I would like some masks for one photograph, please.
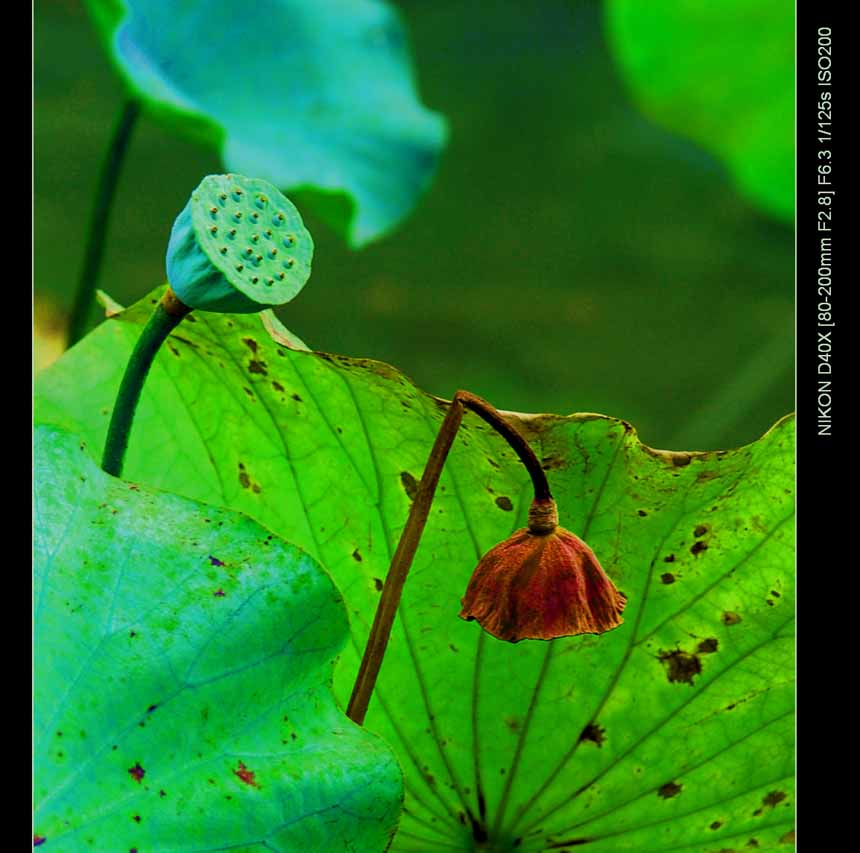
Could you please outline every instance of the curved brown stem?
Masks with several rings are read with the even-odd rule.
[[[464,409],[468,408],[492,426],[512,447],[530,474],[534,485],[536,499],[551,500],[547,479],[536,456],[524,438],[501,415],[490,403],[467,391],[457,391],[442,423],[424,469],[411,509],[384,583],[380,599],[347,709],[347,716],[359,725],[363,724],[371,696],[380,670],[407,575],[420,541],[444,464],[462,421]]]
[[[535,453],[522,435],[508,422],[503,418],[499,411],[484,399],[467,391],[458,391],[454,400],[459,400],[464,406],[474,412],[497,431],[507,442],[516,453],[531,476],[535,493],[535,500],[545,501],[552,498],[545,473]]]

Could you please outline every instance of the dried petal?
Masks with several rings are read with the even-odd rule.
[[[606,574],[590,548],[574,534],[556,525],[555,502],[534,501],[529,516],[530,526],[518,531],[484,555],[470,579],[462,604],[461,618],[475,620],[488,632],[499,639],[514,642],[524,639],[549,639],[586,633],[599,634],[619,626],[626,600]]]

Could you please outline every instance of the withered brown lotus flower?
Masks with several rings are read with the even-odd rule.
[[[461,618],[476,620],[484,630],[501,640],[516,642],[525,639],[550,639],[587,633],[600,634],[620,625],[626,600],[603,570],[591,549],[574,534],[558,526],[557,510],[553,498],[533,501],[529,513],[529,526],[518,531],[484,555],[472,575],[462,602]]]
[[[482,398],[462,389],[455,394],[437,434],[412,502],[407,521],[392,559],[347,709],[347,716],[359,725],[363,723],[386,650],[403,587],[430,512],[432,501],[444,464],[467,409],[488,423],[512,448],[528,472],[534,488],[534,499],[529,512],[529,525],[483,556],[469,583],[459,616],[467,620],[477,620],[484,629],[501,640],[544,639],[587,633],[602,633],[622,624],[621,613],[627,603],[600,566],[590,548],[575,535],[559,527],[557,511],[542,464],[514,423]]]

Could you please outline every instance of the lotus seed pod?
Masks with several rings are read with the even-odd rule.
[[[296,296],[310,276],[314,244],[296,208],[278,189],[262,179],[252,179],[236,174],[206,176],[193,193],[189,201],[174,223],[168,246],[166,263],[168,280],[177,297],[191,308],[208,311],[235,313],[250,313],[286,303]]]

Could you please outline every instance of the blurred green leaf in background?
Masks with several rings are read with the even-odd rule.
[[[313,282],[279,316],[313,348],[379,359],[398,365],[431,392],[447,397],[464,386],[510,410],[623,412],[650,445],[707,449],[752,442],[793,405],[793,235],[789,225],[764,213],[741,196],[721,161],[695,143],[644,118],[615,60],[603,2],[596,0],[542,0],[536,3],[403,0],[397,5],[407,30],[423,101],[448,119],[451,137],[433,183],[415,210],[394,233],[358,252],[352,251],[293,193],[317,246]],[[127,95],[102,51],[80,0],[41,0],[35,6],[35,281],[39,340],[68,308],[98,169],[114,117]],[[171,222],[203,175],[222,170],[215,152],[144,120],[135,132],[117,195],[100,286],[123,304],[130,304],[164,278],[163,257]],[[711,62],[731,73],[749,66],[744,84],[750,99],[763,97],[747,44],[723,39],[712,43]],[[787,32],[792,11],[747,0],[759,33]]]
[[[766,212],[791,224],[794,218],[794,3],[789,0],[722,0],[718,3],[701,3],[694,0],[607,0],[607,24],[612,47],[633,93],[647,115],[669,129],[685,134],[725,161],[741,191]]]

